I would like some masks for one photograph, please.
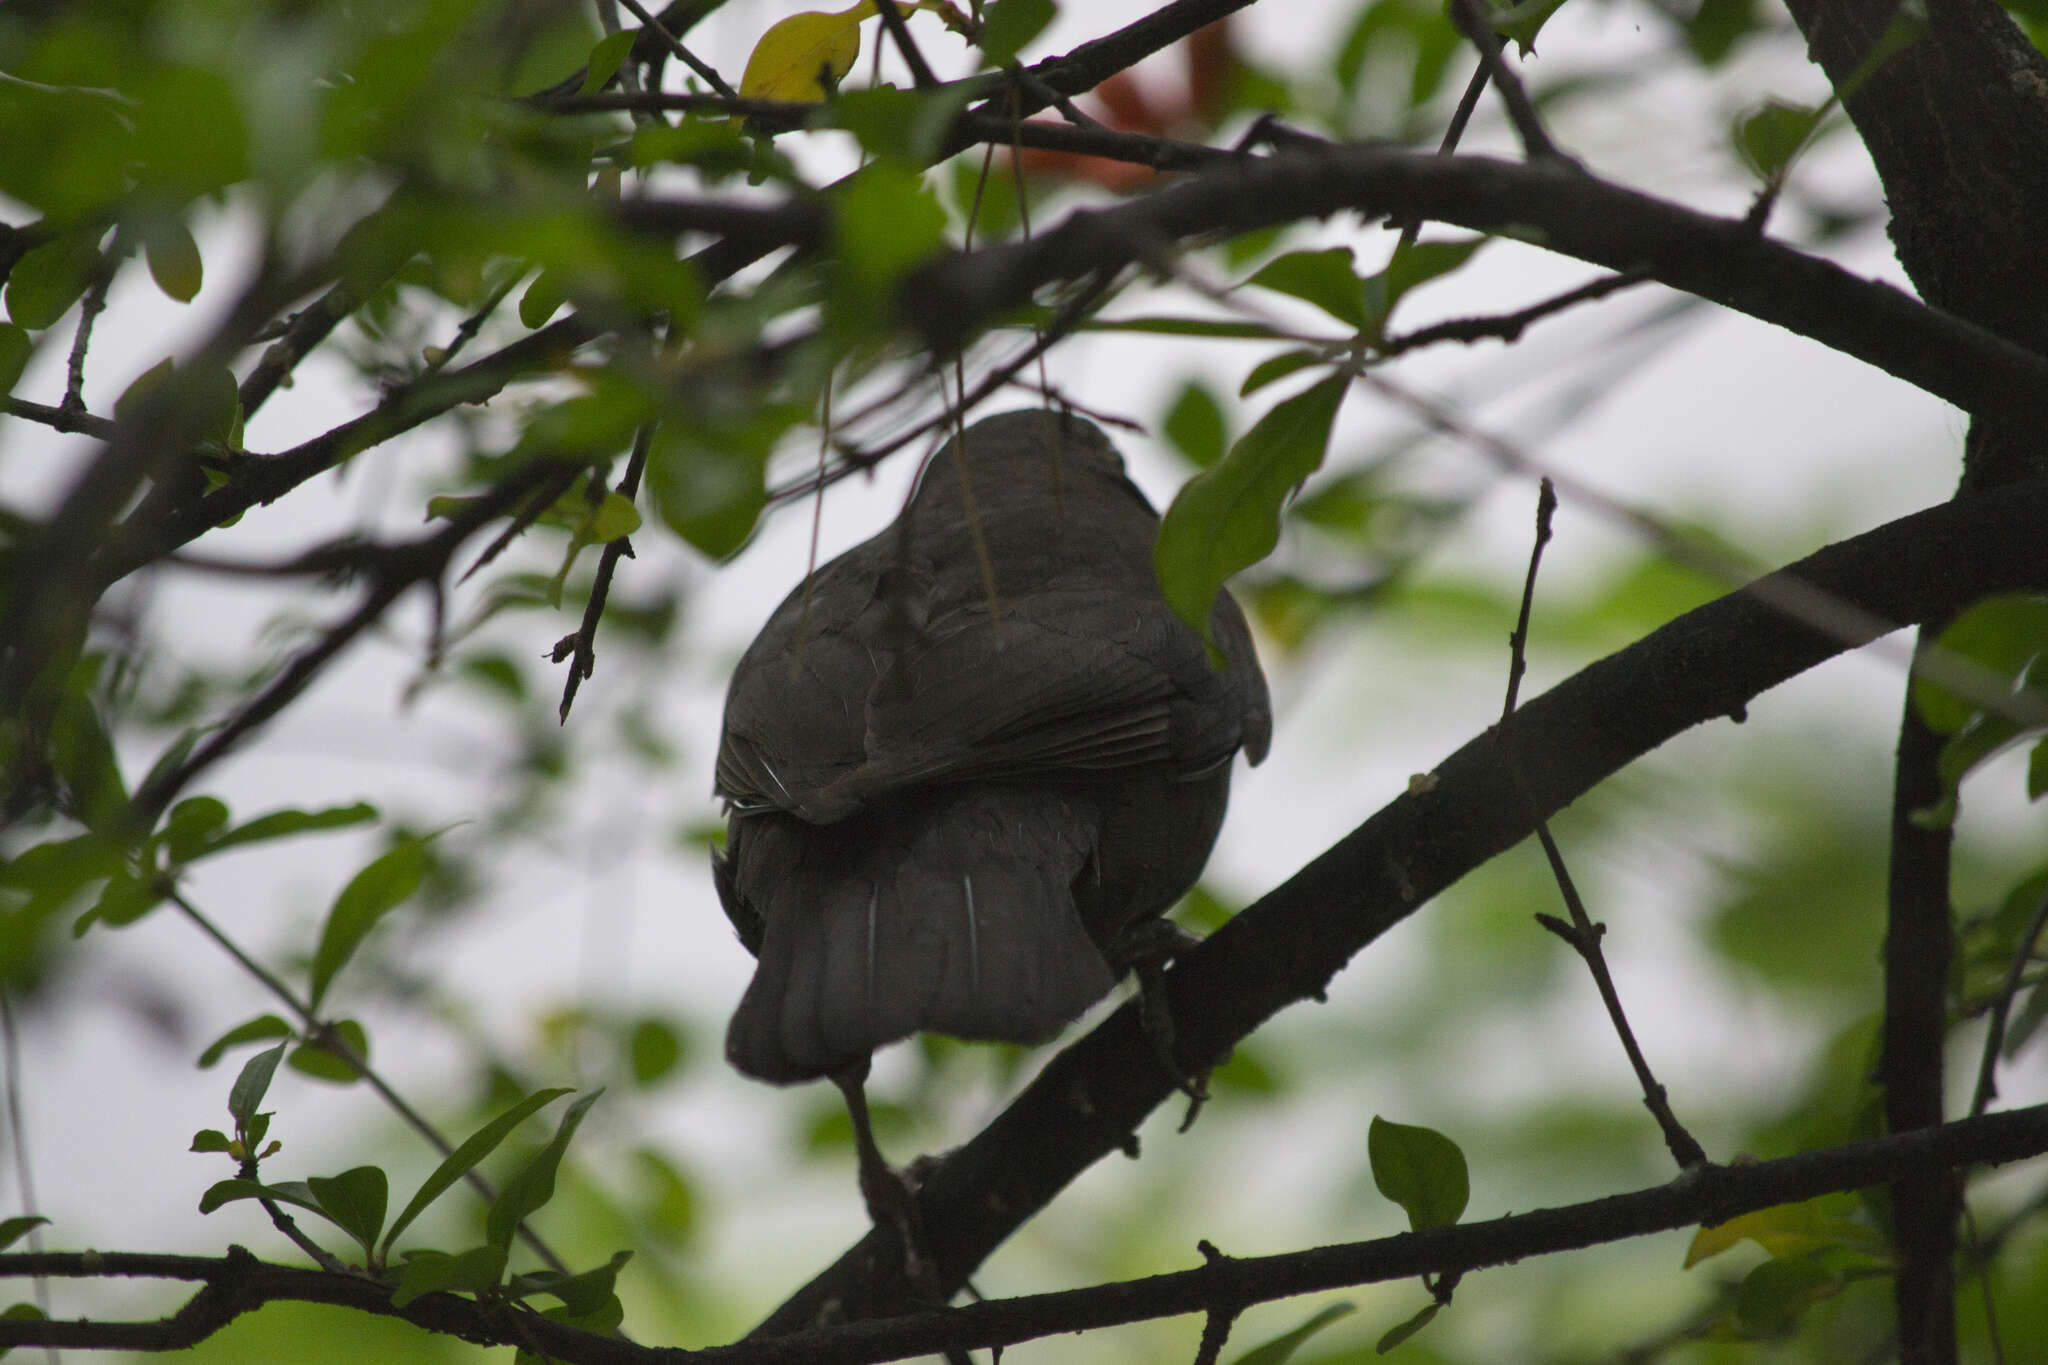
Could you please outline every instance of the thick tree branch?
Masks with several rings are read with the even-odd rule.
[[[246,460],[229,483],[185,504],[151,525],[124,526],[100,545],[90,562],[93,580],[103,588],[255,506],[268,503],[353,456],[463,404],[484,401],[518,377],[560,360],[595,334],[591,325],[572,315],[461,369],[408,386],[369,412],[285,452]]]
[[[2048,284],[2037,262],[2040,224],[2048,219],[2048,61],[1990,0],[1949,0],[1926,7],[1913,41],[1859,80],[1869,56],[1907,12],[1897,0],[1789,0],[1812,54],[1837,87],[1880,175],[1899,259],[1924,298],[2037,352],[2048,352]],[[1939,743],[1907,702],[1896,769],[1885,953],[1885,1016],[1882,1069],[1887,1125],[1893,1132],[1940,1121],[1943,1112],[1948,963],[1952,954],[1948,830],[1920,828],[1912,814],[1940,799]],[[1910,1174],[1891,1188],[1900,1263],[1894,1286],[1901,1356],[1910,1365],[1942,1365],[1957,1358],[1953,1262],[1959,1196],[1945,1172]],[[1977,411],[1966,446],[1962,487],[1980,490],[2041,474],[2048,464],[2039,418],[2006,411]]]
[[[1516,712],[1516,742],[1536,814],[1550,815],[1679,732],[1719,717],[1741,715],[1756,695],[1861,642],[1788,620],[1761,600],[1761,592],[1799,590],[1832,593],[1871,619],[1902,624],[1929,619],[1984,595],[2048,584],[2048,480],[2036,480],[1915,514],[1817,552],[1763,581],[1688,613],[1624,650],[1600,660]],[[1491,729],[1445,760],[1428,791],[1404,794],[1174,964],[1166,978],[1184,1072],[1214,1066],[1270,1016],[1293,1003],[1318,998],[1351,956],[1475,867],[1528,835],[1532,812],[1503,767]],[[1174,1091],[1141,1029],[1136,1005],[1128,1005],[1056,1057],[1016,1101],[974,1140],[939,1161],[920,1190],[924,1224],[945,1285],[954,1288],[1007,1236],[1092,1162],[1126,1147],[1143,1118]],[[914,1303],[887,1238],[873,1233],[782,1306],[758,1331],[772,1335],[809,1326],[832,1304],[848,1317],[887,1316]]]
[[[955,349],[986,322],[1030,301],[1038,287],[1093,271],[1141,263],[1178,242],[1210,234],[1230,234],[1342,212],[1429,218],[1478,230],[1532,236],[1549,249],[1622,272],[1635,272],[1803,335],[1865,361],[1971,412],[2001,412],[2038,423],[2048,420],[2048,359],[1817,257],[1759,236],[1739,220],[1712,217],[1596,179],[1557,162],[1522,165],[1476,156],[1436,156],[1364,144],[1305,149],[1220,167],[1114,208],[1077,211],[1058,227],[1028,242],[1002,244],[945,258],[914,275],[902,291],[903,309],[940,351]]]
[[[2038,1106],[1765,1162],[1700,1169],[1668,1184],[1573,1205],[1414,1233],[1258,1258],[1208,1257],[1202,1267],[1139,1279],[792,1333],[788,1336],[696,1351],[649,1347],[564,1327],[443,1293],[424,1296],[402,1311],[391,1307],[388,1287],[364,1277],[262,1263],[236,1247],[223,1259],[112,1252],[0,1254],[0,1276],[91,1278],[134,1277],[202,1281],[208,1286],[171,1317],[153,1322],[0,1320],[0,1349],[20,1345],[160,1351],[188,1348],[265,1302],[292,1300],[334,1304],[411,1321],[424,1328],[482,1344],[538,1345],[568,1365],[857,1365],[940,1351],[1003,1346],[1038,1338],[1419,1275],[1467,1272],[1523,1259],[1732,1218],[1754,1210],[1878,1184],[1906,1170],[1996,1165],[2048,1152],[2048,1106]]]
[[[1886,933],[1883,947],[1884,1005],[1879,1079],[1884,1089],[1886,1130],[1897,1134],[1942,1123],[1949,970],[1953,946],[1950,906],[1951,827],[1925,828],[1916,817],[1942,800],[1945,789],[1937,761],[1945,738],[1926,726],[1909,694],[1900,731],[1891,814]],[[1961,1191],[1948,1171],[1929,1169],[1907,1172],[1890,1187],[1898,1262],[1895,1291],[1902,1360],[1919,1365],[1956,1359],[1954,1252]]]

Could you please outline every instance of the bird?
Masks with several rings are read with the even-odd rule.
[[[918,1032],[1030,1045],[1047,1041],[1106,994],[1128,969],[1170,953],[1177,934],[1162,917],[1200,876],[1224,816],[1235,754],[1259,763],[1271,743],[1271,702],[1242,611],[1226,590],[1216,597],[1205,642],[1164,601],[1152,560],[1160,520],[1100,427],[1073,413],[1042,408],[993,415],[966,428],[929,460],[897,521],[809,575],[777,607],[736,666],[728,690],[713,793],[727,805],[726,843],[712,863],[724,914],[757,963],[726,1034],[726,1058],[743,1075],[783,1085],[829,1076],[848,1102],[869,1214],[898,1228],[915,1279],[918,1253],[914,1195],[879,1155],[869,1124],[863,1086],[874,1050]]]

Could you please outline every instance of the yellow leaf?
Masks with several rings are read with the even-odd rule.
[[[1753,1240],[1775,1259],[1826,1247],[1873,1248],[1874,1240],[1870,1229],[1852,1220],[1828,1215],[1816,1201],[1765,1208],[1698,1231],[1688,1249],[1684,1264],[1687,1269],[1746,1240]]]
[[[849,72],[860,54],[860,23],[876,12],[872,0],[863,0],[840,13],[802,12],[781,20],[764,33],[749,58],[739,89],[742,97],[788,101],[818,102],[827,98],[840,78]]]

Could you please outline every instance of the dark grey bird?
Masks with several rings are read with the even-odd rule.
[[[724,910],[758,965],[727,1032],[727,1058],[744,1074],[781,1084],[830,1075],[846,1093],[861,1149],[863,1189],[872,1211],[914,1236],[867,1129],[861,1086],[873,1050],[918,1031],[1027,1044],[1044,1042],[1105,994],[1126,968],[1161,943],[1162,916],[1199,876],[1224,815],[1234,754],[1263,759],[1271,736],[1269,698],[1239,606],[1219,593],[1209,624],[1222,666],[1162,599],[1152,564],[1159,519],[1098,427],[1076,416],[1030,409],[980,420],[929,463],[909,504],[891,527],[820,568],[781,603],[736,667],[727,700],[715,790],[729,805],[728,841],[713,870]]]

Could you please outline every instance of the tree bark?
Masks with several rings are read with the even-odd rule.
[[[1889,230],[1901,263],[1924,299],[2035,351],[2048,353],[2048,287],[2039,266],[2039,226],[2048,220],[2048,63],[1997,5],[1985,0],[1934,0],[1922,36],[1856,83],[1855,75],[1902,7],[1894,0],[1788,0],[1813,56],[1834,82],[1876,166],[1891,212]],[[1940,799],[1939,739],[1922,724],[1908,701],[1896,767],[1885,971],[1885,1019],[1881,1073],[1890,1132],[1941,1123],[1948,964],[1953,953],[1949,892],[1950,833],[1918,827],[1911,815]],[[1902,1360],[1912,1365],[1957,1359],[1953,1265],[1960,1187],[1948,1172],[1928,1172],[1891,1186],[1898,1257],[1895,1297]],[[2034,424],[1979,417],[1967,440],[1961,488],[1981,489],[2023,478],[2048,466],[2040,430]],[[1936,620],[1922,630],[1930,640],[1945,622]]]

